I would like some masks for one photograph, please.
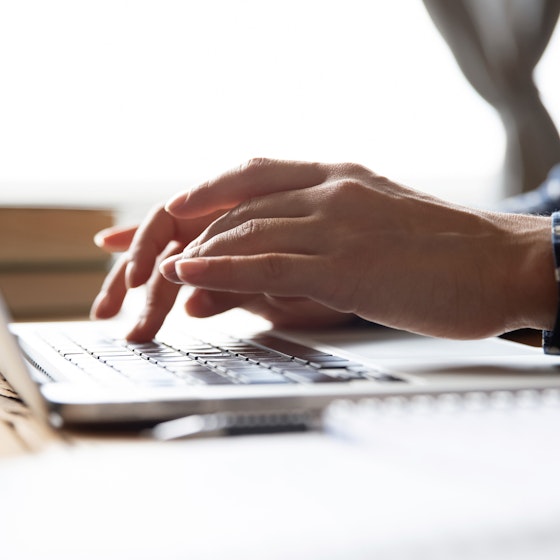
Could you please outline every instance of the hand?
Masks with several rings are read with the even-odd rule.
[[[99,232],[95,239],[96,244],[110,252],[126,252],[119,259],[107,277],[100,293],[93,304],[91,314],[94,319],[113,317],[120,309],[129,288],[147,284],[147,296],[145,309],[134,327],[128,335],[129,339],[139,341],[151,340],[155,336],[173,305],[181,286],[169,282],[159,273],[158,266],[163,258],[177,253],[209,224],[221,212],[193,220],[178,220],[166,213],[163,207],[158,207],[151,213],[140,227],[135,226],[126,228],[116,227]],[[275,326],[300,328],[332,326],[347,323],[356,316],[335,311],[305,298],[276,298],[261,294],[242,294],[195,289],[185,303],[186,312],[195,317],[208,317],[235,307],[242,307],[271,321]]]
[[[454,338],[478,338],[522,327],[549,328],[554,320],[556,298],[548,218],[503,215],[459,207],[394,183],[356,164],[331,165],[263,160],[256,160],[172,199],[166,209],[174,219],[185,223],[220,213],[197,238],[190,242],[183,253],[163,261],[160,270],[168,280],[229,294],[226,298],[258,293],[271,297],[306,298],[345,314],[355,314],[372,321],[415,332]]]
[[[137,323],[129,334],[129,338],[140,341],[152,339],[160,327],[175,302],[180,286],[170,283],[162,277],[158,270],[158,265],[164,258],[177,253],[212,221],[212,215],[196,220],[176,220],[165,211],[162,205],[152,211],[140,226],[124,228],[115,227],[99,232],[95,237],[96,244],[109,252],[126,252],[119,258],[106,278],[100,292],[93,303],[91,314],[92,319],[106,319],[115,316],[121,308],[128,289],[147,284],[147,296],[145,308]]]

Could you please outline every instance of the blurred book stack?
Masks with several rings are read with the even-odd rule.
[[[0,288],[14,319],[35,319],[82,316],[88,312],[93,299],[98,292],[111,262],[111,256],[96,247],[93,241],[95,233],[114,224],[111,210],[85,208],[23,207],[0,207]]]

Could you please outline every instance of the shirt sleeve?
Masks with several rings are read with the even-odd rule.
[[[554,326],[552,331],[543,330],[543,349],[546,354],[560,355],[560,211],[552,212],[551,229],[552,245],[554,258],[555,276],[558,292],[558,307]]]

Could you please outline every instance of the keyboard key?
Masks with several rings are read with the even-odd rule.
[[[152,341],[154,342],[137,343],[131,342],[126,344],[126,348],[127,347],[133,350],[137,350],[139,352],[152,350],[156,350],[164,348],[168,348],[167,346],[162,344],[158,342]]]
[[[196,360],[184,355],[163,355],[165,356],[150,357],[149,360],[154,363],[164,366],[164,367],[168,365],[173,363],[180,364],[187,364],[192,363]]]
[[[88,367],[92,367],[92,368],[101,366],[104,367],[104,364],[89,354],[85,353],[81,354],[73,354],[68,357],[68,361],[79,367],[83,369],[87,369]]]
[[[349,370],[342,368],[321,368],[316,370],[322,374],[348,381],[353,380],[368,379],[363,373]]]
[[[300,368],[296,369],[286,369],[282,372],[286,377],[296,382],[303,383],[324,383],[345,381],[343,378],[326,375],[317,370],[310,368]]]
[[[233,379],[221,375],[207,368],[206,371],[200,371],[196,372],[194,371],[178,374],[187,381],[192,381],[204,384],[211,385],[228,385],[236,383]]]
[[[272,383],[289,383],[290,381],[284,376],[278,373],[273,372],[270,370],[256,366],[252,366],[249,364],[246,366],[235,367],[228,369],[228,373],[238,379],[243,383],[252,384],[261,383],[265,384]]]
[[[225,373],[231,368],[239,367],[243,367],[250,363],[245,360],[239,359],[235,359],[230,356],[229,359],[219,360],[208,360],[202,363],[211,368],[221,372]]]
[[[93,356],[100,361],[105,363],[114,362],[130,362],[135,363],[144,362],[145,360],[138,356],[133,354],[109,354],[105,355]]]
[[[397,376],[389,374],[383,373],[374,373],[376,374],[371,374],[370,377],[373,377],[376,381],[389,382],[406,382],[406,380]]]
[[[239,376],[239,380],[245,384],[289,384],[293,381],[282,375],[268,372],[270,374],[261,376],[252,374],[248,375],[243,375]]]
[[[309,361],[309,366],[319,369],[328,368],[334,369],[335,368],[344,368],[360,366],[360,364],[351,361],[346,359],[330,355],[327,355],[323,357],[316,357]]]
[[[182,380],[169,372],[161,368],[153,367],[155,368],[140,368],[133,370],[126,371],[126,374],[134,383],[154,385],[167,384],[171,385],[176,384],[181,384]]]
[[[172,363],[167,365],[166,369],[179,376],[184,374],[195,373],[203,373],[211,371],[208,367],[196,361],[192,361],[189,363]]]
[[[309,347],[270,335],[260,335],[250,339],[258,344],[287,356],[308,359],[322,356],[326,354]]]
[[[209,352],[201,354],[197,353],[193,354],[194,353],[189,353],[189,357],[197,360],[204,363],[212,361],[218,361],[222,359],[231,359],[234,357],[230,354],[222,351],[213,352],[213,353]]]

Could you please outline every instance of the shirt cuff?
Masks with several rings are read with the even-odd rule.
[[[543,349],[546,354],[560,355],[560,212],[557,211],[552,214],[552,227],[551,232],[555,271],[555,278],[558,290],[559,300],[553,331],[543,331]]]

